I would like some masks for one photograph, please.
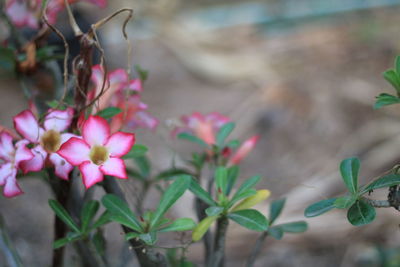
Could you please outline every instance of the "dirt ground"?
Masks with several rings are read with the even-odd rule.
[[[193,146],[169,138],[170,128],[181,115],[197,111],[205,112],[218,111],[237,121],[236,137],[246,138],[256,133],[262,135],[259,144],[241,166],[242,179],[258,173],[264,177],[259,187],[272,190],[272,199],[287,197],[287,208],[280,221],[303,220],[303,211],[313,201],[334,196],[344,192],[338,171],[339,162],[347,156],[358,156],[361,160],[361,176],[364,183],[399,162],[400,126],[398,107],[373,110],[374,97],[381,92],[390,92],[390,85],[383,80],[381,73],[392,65],[400,47],[398,8],[346,15],[328,21],[322,20],[299,25],[279,33],[261,32],[259,28],[248,26],[218,30],[210,33],[191,32],[189,28],[182,29],[173,23],[157,27],[152,36],[145,38],[135,36],[135,26],[129,29],[133,34],[133,61],[151,72],[145,85],[144,100],[162,123],[156,133],[139,130],[137,141],[150,147],[149,153],[156,171],[168,167],[171,162],[171,152],[176,153],[178,161],[189,154]],[[376,258],[376,246],[395,248],[400,240],[398,212],[391,210],[377,210],[377,220],[372,225],[356,228],[348,224],[345,212],[335,211],[320,217],[308,219],[309,229],[305,234],[288,236],[281,241],[268,240],[256,266],[379,266],[367,263],[368,259]],[[52,214],[46,202],[51,195],[50,191],[40,179],[24,179],[21,183],[25,194],[15,199],[0,199],[0,209],[15,245],[27,266],[48,266],[50,262],[47,252],[51,250]],[[0,124],[12,127],[11,117],[27,106],[16,81],[9,79],[0,81]],[[243,262],[257,236],[233,224],[228,236],[226,266],[244,266]],[[103,33],[106,51],[111,54],[109,61],[111,67],[125,67],[125,42],[117,38],[112,28]],[[119,250],[122,245],[122,238],[115,227],[109,227],[105,235],[117,245],[109,247],[111,266],[118,266]],[[193,215],[191,201],[181,201],[180,207],[172,211],[171,216]],[[201,247],[194,245],[187,256],[199,264],[201,259]],[[136,181],[129,181],[124,187],[129,196],[137,190]],[[158,194],[152,191],[146,200],[146,207],[151,208]],[[386,192],[376,192],[371,197],[382,198]],[[260,210],[267,214],[269,205],[260,205]],[[161,242],[167,245],[171,241],[166,236]]]

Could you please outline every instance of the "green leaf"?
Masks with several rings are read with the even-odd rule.
[[[318,216],[324,213],[329,211],[334,208],[335,208],[334,204],[337,198],[333,198],[324,200],[314,203],[306,208],[304,213],[305,217],[313,217]]]
[[[130,232],[125,235],[125,240],[128,241],[132,239],[137,238],[139,237],[140,233],[132,232]]]
[[[385,187],[389,187],[400,184],[400,174],[389,174],[382,177],[381,177],[367,185],[361,190],[361,194],[364,194],[372,190]]]
[[[383,73],[383,76],[385,79],[387,81],[398,91],[400,87],[400,82],[398,76],[398,75],[395,70],[391,69],[389,69]]]
[[[111,215],[111,219],[130,228],[139,232],[143,231],[142,227],[138,221],[135,216],[129,208],[127,204],[117,196],[110,194],[106,194],[102,199],[102,203],[110,213]]]
[[[0,68],[5,70],[8,71],[14,71],[15,69],[16,63],[16,59],[14,54],[13,49],[10,48],[0,47]]]
[[[308,228],[308,226],[306,222],[304,221],[295,221],[297,222],[293,222],[282,224],[279,225],[281,229],[285,232],[290,233],[300,233],[305,232]]]
[[[163,195],[160,200],[158,208],[156,210],[150,223],[150,229],[154,227],[157,223],[173,204],[183,195],[185,191],[189,188],[191,180],[191,176],[187,175],[181,175],[180,177],[176,178],[174,182],[166,189]]]
[[[136,64],[134,67],[135,67],[135,69],[139,76],[139,79],[143,82],[147,80],[148,78],[149,71],[144,69],[139,65]]]
[[[219,206],[212,206],[208,208],[205,211],[208,217],[209,216],[215,216],[221,214],[224,210],[224,208]]]
[[[215,176],[217,189],[219,188],[224,194],[225,196],[227,187],[228,180],[227,182],[228,177],[228,173],[226,168],[224,167],[218,167],[215,172]]]
[[[122,109],[115,107],[108,107],[104,109],[99,111],[96,115],[104,118],[105,119],[109,119],[122,112]]]
[[[391,95],[386,93],[383,93],[376,97],[377,99],[374,106],[374,109],[378,109],[384,106],[400,103],[400,98],[399,98],[396,96]]]
[[[147,154],[148,148],[144,145],[138,144],[134,144],[131,149],[127,154],[122,157],[124,159],[129,159],[141,157],[145,156],[146,152]]]
[[[111,214],[107,211],[105,211],[95,222],[91,227],[91,229],[95,229],[104,225],[110,222],[111,220]]]
[[[106,246],[106,241],[103,234],[104,233],[100,230],[102,229],[97,229],[97,230],[92,239],[92,241],[94,245],[96,250],[100,255],[104,255],[105,254]]]
[[[268,227],[268,220],[265,218],[266,217],[256,210],[252,209],[244,209],[246,210],[241,210],[233,212],[228,214],[228,218],[229,218],[237,223],[242,226],[251,230],[258,231],[266,231]]]
[[[281,240],[284,234],[284,232],[280,226],[273,226],[268,229],[268,235],[269,235],[277,240]]]
[[[224,124],[220,129],[217,134],[216,138],[216,142],[217,146],[222,147],[226,138],[228,137],[235,127],[235,123],[231,122]]]
[[[285,198],[277,200],[276,200],[271,203],[270,208],[270,216],[269,221],[270,219],[270,224],[272,225],[274,221],[278,218],[282,211],[284,207],[286,200]]]
[[[191,175],[190,171],[189,171],[185,169],[176,168],[172,168],[165,171],[159,173],[155,178],[157,180],[172,180],[181,175]]]
[[[245,191],[240,193],[241,194],[235,194],[233,198],[230,201],[228,205],[228,208],[232,207],[234,204],[243,199],[251,196],[256,194],[257,192],[257,190],[253,189],[249,189]]]
[[[206,148],[210,147],[201,139],[195,136],[185,132],[184,132],[179,134],[176,136],[180,139],[185,140],[198,144],[203,147]]]
[[[81,216],[81,226],[82,232],[86,232],[88,229],[91,221],[97,212],[99,208],[99,202],[95,200],[91,200],[87,202],[86,202],[83,207],[82,209]]]
[[[395,61],[395,66],[396,72],[399,76],[400,74],[400,56],[396,56]]]
[[[149,160],[147,157],[143,156],[139,157],[135,157],[134,160],[136,164],[137,167],[139,168],[140,174],[143,178],[148,178],[150,174],[151,165]]]
[[[141,181],[145,181],[146,179],[146,177],[143,177],[142,174],[141,174],[136,170],[132,168],[128,168],[127,166],[126,170],[129,177],[134,177],[132,178],[139,179]]]
[[[357,193],[358,189],[358,175],[360,166],[360,162],[358,158],[349,158],[344,160],[343,160],[340,165],[340,169],[343,180],[350,193],[355,194]]]
[[[56,240],[53,244],[53,248],[56,249],[57,249],[64,246],[68,243],[73,242],[82,238],[82,235],[79,233],[68,233],[66,237]]]
[[[137,237],[140,239],[148,245],[151,246],[155,244],[157,240],[157,236],[155,232],[152,232],[148,233],[141,234]]]
[[[162,228],[158,230],[158,232],[162,232],[181,231],[186,231],[191,230],[196,227],[196,223],[190,218],[179,218],[167,226]]]
[[[189,190],[196,196],[204,202],[210,205],[211,206],[217,206],[217,204],[213,199],[210,194],[203,189],[194,178],[192,178],[190,184]]]
[[[233,140],[229,141],[226,145],[226,147],[228,147],[234,149],[239,147],[240,145],[240,141],[238,140]]]
[[[55,213],[65,224],[69,226],[70,229],[78,233],[80,233],[80,231],[78,225],[74,222],[72,218],[61,204],[55,200],[51,200],[51,198],[48,202],[50,206]]]
[[[239,166],[237,165],[231,166],[233,167],[228,168],[228,173],[227,184],[226,195],[228,196],[230,193],[232,189],[235,184],[239,174]]]
[[[342,209],[347,209],[353,205],[356,200],[357,199],[353,196],[343,196],[345,197],[340,197],[335,200],[334,204],[335,208]]]
[[[59,107],[59,103],[61,103],[57,100],[50,100],[52,101],[47,101],[46,103],[49,107],[54,109],[55,108]]]
[[[375,208],[370,205],[362,200],[359,200],[348,210],[347,217],[348,220],[352,225],[359,226],[371,223],[375,218],[376,214]]]
[[[245,180],[242,184],[238,189],[234,195],[232,199],[235,199],[236,197],[249,189],[250,189],[254,186],[260,181],[261,177],[262,176],[257,175],[252,177],[251,177]]]

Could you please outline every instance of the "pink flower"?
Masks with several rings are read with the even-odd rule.
[[[103,180],[103,175],[109,175],[123,179],[127,179],[125,163],[120,157],[128,153],[134,144],[135,140],[134,134],[121,132],[116,132],[110,136],[110,128],[105,119],[98,116],[91,116],[83,123],[82,132],[83,139],[73,137],[63,144],[58,152],[58,154],[67,160],[71,164],[75,166],[79,166],[85,187],[88,188],[97,183]]]
[[[157,127],[159,121],[145,110],[149,107],[141,101],[140,93],[143,91],[141,80],[139,79],[135,79],[129,80],[129,76],[126,71],[122,69],[118,69],[108,73],[106,82],[103,89],[103,79],[104,73],[103,68],[99,65],[97,65],[92,68],[92,81],[96,87],[91,92],[88,99],[93,99],[103,91],[103,92],[93,113],[110,106],[117,107],[124,111],[113,117],[111,123],[111,132],[119,131],[125,124],[129,129],[146,128],[153,130]]]
[[[0,132],[0,159],[4,161],[0,166],[0,186],[4,186],[3,194],[7,197],[13,197],[23,193],[17,183],[16,177],[20,164],[28,160],[32,159],[34,155],[31,152],[26,146],[30,141],[24,140],[18,141],[14,146],[12,142],[12,136],[5,132]]]
[[[68,133],[60,133],[68,129],[71,123],[73,116],[73,110],[69,108],[63,111],[50,109],[44,120],[43,128],[39,126],[38,121],[30,110],[25,110],[14,117],[14,124],[15,128],[20,135],[35,145],[31,150],[34,156],[31,160],[25,161],[21,163],[21,168],[24,173],[32,171],[39,171],[44,167],[47,156],[54,165],[56,175],[63,179],[68,180],[69,174],[74,167],[56,153],[62,144],[75,135]]]
[[[216,112],[214,112],[204,115],[198,112],[194,112],[192,115],[186,116],[182,116],[181,120],[184,124],[184,126],[175,128],[172,134],[175,136],[181,133],[185,132],[193,134],[208,144],[211,145],[215,144],[216,135],[220,128],[225,124],[231,121],[229,118],[222,115]]]
[[[253,149],[257,143],[259,139],[259,136],[254,136],[243,142],[243,143],[235,153],[229,160],[228,162],[228,166],[236,165],[240,163]]]
[[[35,29],[39,27],[41,4],[42,6],[42,0],[8,0],[6,6],[6,12],[15,26],[20,27],[29,27]],[[46,13],[48,18],[48,19],[51,24],[55,23],[57,18],[57,14],[65,8],[64,0],[52,0],[48,2]],[[106,6],[106,0],[84,0],[102,8]],[[69,3],[72,4],[79,1],[77,0],[68,0]]]

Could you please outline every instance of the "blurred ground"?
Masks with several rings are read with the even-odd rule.
[[[375,96],[382,91],[390,92],[391,88],[381,77],[382,72],[393,65],[393,61],[400,48],[398,29],[400,8],[394,7],[312,20],[277,32],[254,26],[237,26],[202,32],[175,20],[167,21],[160,17],[155,17],[151,33],[143,37],[134,21],[129,28],[133,43],[133,62],[150,71],[150,77],[145,85],[144,100],[150,107],[150,111],[163,121],[156,134],[145,131],[138,131],[138,142],[148,145],[156,169],[167,167],[171,162],[171,151],[178,151],[180,156],[186,157],[193,146],[169,139],[169,127],[180,115],[198,111],[205,112],[218,111],[238,122],[235,135],[244,139],[258,132],[262,137],[256,149],[242,164],[242,179],[260,173],[264,178],[260,187],[266,187],[273,192],[272,198],[288,197],[287,208],[281,221],[304,219],[303,210],[313,201],[337,195],[344,191],[338,172],[339,161],[348,156],[359,156],[362,162],[361,177],[365,182],[399,162],[400,136],[399,108],[395,107],[376,111],[372,109]],[[310,227],[306,234],[286,237],[279,242],[268,239],[257,266],[369,266],[366,260],[376,257],[375,246],[395,248],[399,241],[398,214],[395,210],[378,210],[377,219],[372,225],[356,228],[347,224],[344,212],[334,211],[320,217],[307,220]],[[1,211],[10,230],[12,238],[28,266],[45,266],[50,263],[46,252],[50,250],[52,221],[47,202],[50,193],[40,180],[27,180],[20,182],[26,194],[13,200],[0,199]],[[257,236],[232,224],[228,238],[227,266],[241,266]],[[0,100],[0,123],[11,127],[11,117],[25,107],[23,97],[16,82],[3,79],[0,86],[3,96]],[[126,60],[125,44],[117,27],[109,26],[102,34],[111,67],[124,67]],[[171,215],[181,216],[192,212],[191,201],[182,201],[182,206]],[[200,246],[194,246],[189,252],[189,258],[199,263],[202,254]],[[110,229],[106,235],[121,243],[118,230]],[[146,207],[151,208],[156,194],[150,194]],[[126,187],[127,193],[135,193],[135,182]],[[372,197],[383,198],[386,192],[375,192]],[[259,206],[264,213],[268,213],[268,206]],[[171,240],[162,240],[167,244]]]

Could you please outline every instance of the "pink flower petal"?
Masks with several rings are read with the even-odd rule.
[[[7,178],[11,175],[13,171],[13,167],[11,163],[5,163],[1,165],[0,166],[0,186],[3,186],[6,182]]]
[[[20,163],[24,161],[31,160],[34,156],[34,155],[29,148],[26,147],[26,145],[30,142],[26,140],[19,140],[15,145],[16,149],[15,156],[15,163],[16,167],[19,167]]]
[[[69,175],[71,171],[72,171],[74,167],[63,158],[59,155],[57,153],[53,153],[49,156],[49,160],[54,164],[55,170],[55,174],[62,179],[67,180],[69,180]]]
[[[54,130],[60,132],[64,131],[70,126],[73,116],[73,110],[72,108],[68,108],[65,110],[50,110],[50,111],[45,118],[44,124],[44,128],[47,130]]]
[[[111,85],[110,86],[110,87],[114,87],[115,85],[115,89],[118,90],[123,89],[123,88],[127,83],[129,79],[129,77],[127,73],[124,69],[117,69],[109,73],[108,78]]]
[[[89,2],[96,5],[101,8],[103,8],[107,6],[107,1],[105,0],[86,0],[86,2]]]
[[[135,135],[131,133],[119,132],[117,132],[110,136],[105,145],[111,157],[120,157],[128,153],[131,149],[135,142]]]
[[[94,164],[89,161],[86,161],[79,165],[79,168],[81,172],[84,184],[87,189],[94,185],[95,184],[102,181],[104,176],[103,177],[103,173],[100,170],[100,166]]]
[[[24,174],[25,174],[32,171],[34,172],[39,171],[44,167],[45,160],[47,156],[47,152],[39,145],[37,145],[37,146],[31,149],[31,151],[34,156],[32,159],[28,160],[22,161],[19,163],[20,167]]]
[[[16,176],[17,171],[14,169],[12,173],[8,178],[6,181],[3,192],[5,197],[11,198],[9,197],[14,197],[23,193],[23,192],[20,188],[17,183]]]
[[[139,125],[144,128],[147,128],[151,130],[155,130],[159,123],[159,120],[155,117],[153,116],[149,113],[145,111],[138,111],[135,116],[137,120]]]
[[[110,135],[110,128],[106,120],[103,118],[99,116],[89,116],[89,118],[84,123],[82,132],[83,138],[90,146],[97,145],[104,145]]]
[[[14,147],[12,141],[13,138],[12,137],[9,133],[5,132],[1,132],[0,135],[0,158],[6,161],[11,161],[13,158],[14,151]]]
[[[15,26],[20,27],[28,26],[29,27],[36,29],[38,28],[38,20],[31,11],[27,8],[26,1],[10,0],[7,4],[6,8],[6,12]]]
[[[128,89],[133,90],[131,91],[142,92],[143,89],[141,80],[139,79],[134,79],[130,81],[129,81],[128,85]]]
[[[240,163],[254,148],[258,141],[259,137],[260,136],[254,136],[243,142],[243,143],[229,161],[228,164],[229,165],[236,165]]]
[[[36,119],[33,114],[30,110],[25,110],[20,113],[13,118],[14,120],[14,126],[18,133],[20,134],[25,138],[34,143],[38,143],[39,142],[39,138],[43,132],[43,129],[40,128]]]
[[[68,141],[61,145],[60,149],[57,152],[60,156],[67,160],[68,162],[74,166],[77,166],[81,164],[85,161],[86,161],[90,160],[89,156],[90,150],[90,148],[88,144],[83,140],[76,137],[71,137]]]
[[[126,179],[128,178],[126,172],[126,168],[123,160],[118,158],[109,158],[104,164],[100,166],[100,169],[104,174],[117,177],[117,178]]]

